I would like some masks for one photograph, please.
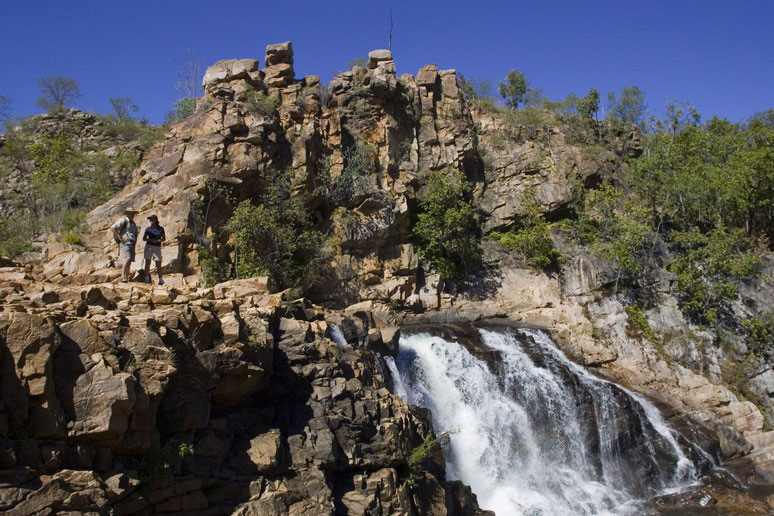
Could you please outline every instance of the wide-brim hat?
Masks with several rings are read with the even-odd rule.
[[[127,207],[129,208],[125,208],[124,211],[125,214],[130,213],[137,213],[140,211],[136,209],[131,207]]]

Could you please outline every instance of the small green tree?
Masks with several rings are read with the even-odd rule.
[[[267,188],[256,204],[247,199],[238,205],[227,224],[226,229],[232,234],[237,255],[237,276],[241,278],[268,274],[272,290],[280,290],[291,287],[299,288],[302,292],[310,292],[327,280],[330,258],[323,250],[325,241],[323,234],[313,228],[309,213],[304,204],[304,199],[301,195],[291,196],[290,180],[286,173],[274,171],[268,179]]]
[[[683,312],[697,322],[708,324],[716,324],[725,304],[738,296],[737,280],[749,279],[759,275],[762,263],[752,247],[750,241],[742,230],[729,230],[721,226],[704,235],[697,227],[689,231],[675,231],[670,235],[676,252],[669,264],[669,269],[676,274],[676,289]]]
[[[480,248],[477,236],[477,225],[473,206],[466,198],[470,192],[470,186],[462,172],[448,169],[444,171],[432,171],[427,180],[427,190],[419,206],[420,211],[412,233],[421,257],[430,261],[439,273],[446,278],[460,279],[471,272],[480,259]]]
[[[197,105],[198,97],[185,97],[176,100],[171,111],[167,113],[165,121],[167,124],[180,122],[194,114]]]
[[[514,109],[518,108],[519,104],[523,102],[527,93],[529,88],[528,83],[523,73],[515,70],[511,69],[504,80],[499,83],[498,87],[498,91],[505,101],[507,107]]]
[[[608,93],[608,117],[614,121],[618,121],[635,125],[644,131],[645,127],[645,116],[647,109],[644,94],[637,86],[623,86],[622,90],[619,96],[612,92]]]
[[[0,95],[0,121],[8,119],[10,115],[11,111],[11,99],[4,95]]]
[[[128,98],[109,98],[109,102],[114,111],[113,116],[118,123],[134,123],[135,119],[131,113],[136,113],[138,110],[138,106]]]
[[[580,116],[587,119],[594,119],[599,108],[600,97],[599,93],[595,88],[591,88],[587,94],[582,98],[578,100],[577,107],[577,111]]]
[[[535,198],[534,193],[531,189],[524,192],[522,196],[520,212],[515,229],[505,232],[492,232],[490,236],[504,247],[510,250],[520,253],[526,260],[528,265],[537,269],[545,270],[558,268],[560,256],[554,246],[550,236],[550,228],[541,212]]]
[[[81,97],[79,84],[72,78],[61,75],[53,75],[40,78],[39,83],[42,95],[37,102],[38,107],[48,111],[62,109],[70,106]]]
[[[431,451],[439,444],[433,432],[431,430],[425,437],[422,444],[412,449],[407,461],[406,470],[405,482],[409,487],[413,488],[417,487],[424,475],[424,463],[430,455]]]

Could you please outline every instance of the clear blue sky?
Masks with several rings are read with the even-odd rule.
[[[471,1],[277,1],[156,1],[0,0],[0,94],[11,97],[14,116],[36,113],[37,78],[54,74],[70,75],[80,83],[82,95],[77,107],[98,112],[109,112],[108,97],[130,97],[140,108],[140,115],[159,123],[175,99],[176,61],[187,48],[201,55],[206,66],[224,58],[256,57],[263,62],[265,44],[293,40],[297,75],[318,74],[326,81],[352,58],[387,45],[389,8],[392,4],[394,23],[393,51],[399,73],[413,73],[424,64],[435,63],[442,68],[454,68],[472,77],[500,80],[511,67],[524,72],[533,86],[542,88],[549,97],[560,98],[572,92],[582,94],[594,86],[603,94],[635,83],[644,91],[651,111],[659,113],[668,99],[678,98],[696,105],[705,118],[715,114],[737,121],[774,105],[774,0],[745,0]]]

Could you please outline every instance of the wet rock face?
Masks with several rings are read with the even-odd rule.
[[[431,429],[427,413],[410,408],[405,401],[389,392],[381,358],[364,347],[341,346],[328,338],[330,324],[341,324],[354,342],[387,351],[397,337],[397,328],[378,325],[373,314],[364,310],[349,314],[332,314],[307,303],[290,305],[266,291],[266,278],[225,282],[211,289],[102,284],[79,287],[40,282],[33,275],[20,274],[14,282],[0,282],[4,304],[0,306],[0,511],[29,515],[43,510],[121,514],[204,510],[216,514],[316,514],[378,512],[385,514],[476,514],[475,496],[461,486],[446,486],[441,453],[438,449],[421,486],[410,488],[404,482],[407,457]]]

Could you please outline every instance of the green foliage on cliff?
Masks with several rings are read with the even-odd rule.
[[[714,118],[702,124],[698,112],[691,106],[673,101],[668,105],[665,117],[654,122],[652,132],[644,138],[644,155],[630,162],[627,180],[633,196],[644,204],[650,220],[650,230],[665,240],[672,255],[668,267],[676,276],[675,288],[684,312],[695,321],[705,324],[716,324],[729,302],[737,297],[738,282],[755,278],[760,268],[760,254],[774,238],[774,126],[759,117],[741,125]]]
[[[644,312],[638,306],[630,305],[623,308],[627,316],[627,323],[629,330],[649,341],[655,348],[660,357],[667,362],[671,362],[671,358],[666,351],[663,341],[657,337],[650,325]]]
[[[37,236],[51,232],[66,232],[72,241],[80,232],[87,212],[106,201],[123,185],[133,169],[139,165],[139,152],[114,145],[137,141],[143,151],[159,136],[156,128],[133,119],[123,102],[118,102],[119,113],[97,119],[101,124],[91,126],[98,138],[84,138],[81,119],[64,112],[42,119],[33,117],[19,121],[14,126],[8,121],[4,144],[0,148],[0,181],[5,182],[14,175],[21,178],[23,187],[18,191],[3,190],[3,202],[12,209],[13,215],[0,225],[0,254],[14,256],[31,249],[30,242]],[[111,146],[115,146],[110,154],[102,151]],[[107,137],[107,141],[102,140],[99,133]],[[129,99],[112,99],[118,101]]]
[[[194,114],[199,97],[184,97],[176,100],[171,110],[167,114],[165,120],[165,124],[174,124],[182,121]]]
[[[550,237],[550,228],[544,217],[540,211],[532,190],[526,190],[521,199],[521,212],[515,227],[507,232],[494,231],[488,235],[505,248],[521,254],[529,266],[542,270],[554,270],[558,269],[560,257]]]
[[[593,253],[613,266],[617,274],[616,289],[621,280],[629,280],[644,272],[648,262],[647,238],[650,231],[649,219],[643,206],[635,199],[627,198],[624,192],[609,183],[604,183],[600,188],[587,192],[583,199],[579,199],[575,209],[579,212],[577,219],[563,225],[579,243],[587,244]]]
[[[329,181],[328,190],[328,199],[334,206],[345,205],[350,201],[356,189],[356,183],[359,178],[367,176],[374,172],[376,165],[376,151],[372,145],[360,143],[352,146],[343,152],[344,166],[342,173],[335,180]]]
[[[675,231],[670,234],[674,249],[674,257],[669,264],[669,269],[676,274],[676,291],[679,297],[683,312],[696,321],[708,324],[714,324],[718,322],[719,311],[723,308],[723,304],[736,298],[738,293],[736,280],[754,278],[758,273],[762,262],[751,246],[751,242],[740,229],[730,230],[720,226],[704,234],[697,227],[687,231]]]
[[[659,230],[663,225],[668,229],[688,230],[693,227],[712,228],[722,225],[729,228],[742,228],[749,236],[762,235],[770,239],[774,238],[774,127],[757,118],[745,124],[736,124],[716,118],[700,125],[695,109],[673,102],[668,108],[666,117],[655,124],[656,131],[644,139],[645,152],[642,157],[630,163],[632,173],[629,180],[637,195],[646,202]]]
[[[194,444],[181,442],[174,439],[169,441],[163,446],[146,457],[140,460],[137,468],[139,476],[140,482],[144,484],[150,483],[171,476],[180,463],[183,458],[194,453]]]
[[[438,443],[432,430],[425,437],[422,444],[412,449],[407,461],[406,470],[405,483],[412,488],[417,487],[424,475],[424,469],[423,464],[430,454],[432,449],[436,447]]]
[[[747,343],[749,350],[757,356],[770,360],[774,352],[774,311],[770,311],[759,317],[746,318],[742,320],[742,324],[748,333],[747,338]]]
[[[448,169],[441,171],[433,171],[428,176],[425,194],[419,206],[419,213],[412,232],[420,257],[430,261],[435,269],[445,278],[461,279],[472,272],[480,260],[480,248],[477,235],[478,231],[474,208],[468,199],[470,187],[463,173],[457,170]]]
[[[251,112],[263,116],[273,116],[280,104],[280,100],[277,96],[269,95],[262,91],[252,90],[246,93],[245,107]]]
[[[528,83],[523,73],[515,70],[511,69],[503,81],[498,84],[498,91],[503,98],[507,107],[514,109],[518,108],[520,103],[524,101],[529,88]]]
[[[226,226],[226,230],[231,233],[236,251],[236,277],[242,278],[264,275],[269,277],[271,288],[276,291],[292,287],[308,292],[324,282],[329,272],[329,257],[323,250],[325,239],[322,233],[315,230],[301,195],[291,196],[289,177],[284,172],[274,171],[268,179],[266,191],[255,204],[249,200],[242,201],[234,211]]]
[[[575,220],[562,223],[574,237],[612,265],[626,286],[634,286],[654,264],[666,265],[675,275],[673,286],[685,314],[695,322],[706,325],[718,324],[737,295],[739,282],[755,279],[761,268],[760,254],[769,246],[774,233],[774,124],[764,114],[739,125],[715,118],[703,123],[694,107],[678,102],[670,102],[663,118],[651,121],[649,131],[643,138],[644,153],[641,157],[629,159],[616,178],[580,195],[573,205]],[[642,124],[645,110],[641,91],[629,88],[619,97],[614,96],[613,124],[625,122]]]

